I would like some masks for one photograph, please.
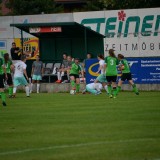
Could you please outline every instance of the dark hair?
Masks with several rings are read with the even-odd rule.
[[[12,46],[14,44],[15,45],[17,43],[13,42],[12,41]]]
[[[104,56],[101,54],[99,54],[98,57],[104,60]]]
[[[112,57],[116,57],[113,49],[110,49],[109,51],[109,55]]]
[[[118,58],[123,59],[125,57],[121,54],[118,54]]]
[[[26,59],[26,56],[24,55],[22,55],[21,58],[22,61]]]
[[[4,54],[4,59],[5,63],[7,63],[9,59],[9,54],[7,53]]]

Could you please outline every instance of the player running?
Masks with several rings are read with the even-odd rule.
[[[108,87],[109,97],[111,98],[113,98],[111,97],[116,98],[116,91],[117,93],[116,88],[117,72],[118,59],[116,57],[113,49],[110,49],[109,52],[109,56],[105,58],[106,75],[106,79],[108,83]],[[113,90],[113,97],[112,94],[112,88]]]
[[[80,88],[80,82],[79,73],[83,74],[82,75],[82,77],[84,77],[83,72],[79,64],[79,59],[77,58],[75,58],[75,61],[72,65],[70,71],[70,76],[71,86],[71,90],[76,90],[77,94],[79,92]]]
[[[122,72],[121,78],[118,83],[117,91],[117,95],[118,93],[121,89],[121,87],[124,81],[127,80],[133,88],[133,92],[134,91],[136,95],[139,95],[139,92],[137,88],[132,79],[132,76],[130,71],[130,67],[127,60],[123,58],[125,57],[121,54],[118,54],[118,58],[120,62],[119,63],[119,67]]]
[[[17,88],[20,84],[21,85],[25,86],[26,94],[27,97],[29,97],[29,86],[28,81],[27,83],[28,78],[26,70],[27,65],[25,64],[26,60],[26,56],[24,55],[21,56],[21,61],[18,62],[14,64],[14,84],[13,93],[13,97],[15,97]],[[25,74],[25,78],[24,76]]]
[[[98,55],[98,57],[97,57],[99,61],[99,67],[97,72],[95,73],[99,73],[100,71],[100,75],[96,78],[97,79],[93,82],[96,83],[100,82],[108,94],[107,79],[106,81],[105,70],[105,65],[104,56],[102,55]]]

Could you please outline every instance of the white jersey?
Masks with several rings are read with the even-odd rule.
[[[91,89],[102,90],[102,88],[103,88],[101,83],[89,83],[91,84],[87,84],[87,87]]]
[[[103,69],[101,69],[101,74],[104,74],[105,70],[104,67],[105,61],[104,60],[100,60],[99,62],[99,66]]]
[[[14,76],[15,77],[23,77],[23,73],[25,73],[23,71],[25,70],[27,66],[23,61],[20,61],[14,64],[15,67]]]

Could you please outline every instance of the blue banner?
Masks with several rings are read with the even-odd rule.
[[[140,84],[160,84],[160,57],[151,57],[149,58],[126,58],[128,61],[130,65],[132,76],[135,83]],[[98,69],[99,66],[98,59],[92,59],[90,60],[86,60],[86,81],[87,85],[89,83],[95,82],[94,81],[99,74],[95,73],[99,70]]]

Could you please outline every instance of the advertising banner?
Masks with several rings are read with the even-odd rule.
[[[23,41],[23,52],[25,52],[29,54],[28,59],[27,57],[28,61],[30,59],[35,59],[36,55],[39,55],[39,42],[38,38],[24,38]],[[21,39],[19,38],[15,38],[14,40],[16,44],[16,46],[21,48]]]
[[[159,8],[151,8],[147,9],[138,9],[118,10],[110,11],[88,12],[84,12],[74,13],[74,17],[75,21],[85,26],[89,27],[89,28],[106,36],[104,40],[104,49],[105,53],[111,48],[124,55],[127,57],[141,57],[156,56],[160,56],[160,15]]]
[[[125,58],[127,59],[130,66],[131,71],[132,75],[132,79],[133,79],[135,83],[140,84],[160,84],[160,56],[159,58],[155,57],[153,57],[148,58]],[[86,83],[93,83],[96,78],[99,74],[95,73],[99,70],[98,69],[99,66],[98,59],[92,59],[90,60],[86,60]],[[119,71],[118,75],[118,79],[119,78],[121,74]]]

